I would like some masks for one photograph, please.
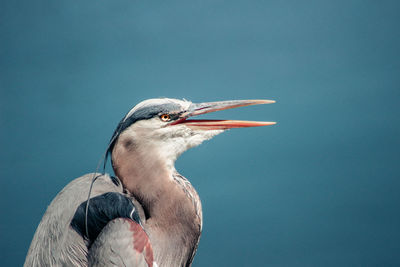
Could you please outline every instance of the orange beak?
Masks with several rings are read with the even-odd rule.
[[[275,122],[244,121],[236,120],[192,120],[186,119],[190,117],[217,111],[240,107],[253,105],[276,103],[272,100],[232,100],[230,101],[208,102],[207,103],[193,104],[190,107],[188,111],[181,115],[183,117],[169,125],[183,124],[189,127],[194,129],[205,130],[224,130],[234,128],[252,127],[272,125],[277,123]]]

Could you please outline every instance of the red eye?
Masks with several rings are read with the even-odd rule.
[[[160,116],[160,119],[165,122],[166,122],[171,120],[170,115],[166,114],[164,114]]]

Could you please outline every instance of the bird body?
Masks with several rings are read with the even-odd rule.
[[[88,262],[87,258],[88,250],[84,239],[70,225],[77,208],[82,202],[86,201],[91,182],[93,175],[88,174],[74,180],[64,187],[60,193],[56,196],[47,209],[37,229],[31,244],[24,266],[87,266]],[[121,184],[118,186],[112,182],[110,176],[105,175],[99,177],[96,182],[98,186],[94,187],[92,191],[92,196],[94,197],[107,192],[115,192],[122,193],[123,189]]]
[[[113,256],[113,251],[99,252],[101,246],[95,243],[88,249],[88,241],[70,225],[79,206],[86,201],[92,178],[101,174],[88,174],[72,181],[56,196],[49,206],[38,227],[33,240],[24,266],[112,266],[148,266],[143,257],[134,256],[134,249],[128,246],[134,243],[134,231],[130,231],[131,226],[125,220],[115,221],[109,221],[114,223],[113,229],[118,229],[118,231],[103,228],[103,236],[98,236],[99,240],[95,240],[103,245],[105,240],[110,240],[118,252],[114,256],[118,260],[120,256],[125,259],[120,265],[116,260],[106,261]],[[185,266],[190,263],[185,262],[191,260],[194,255],[201,232],[202,218],[200,201],[197,193],[187,179],[175,172],[173,181],[177,187],[172,186],[166,190],[182,190],[181,195],[186,194],[190,195],[193,199],[187,199],[181,203],[170,200],[168,212],[175,216],[168,216],[168,220],[160,220],[156,217],[147,219],[144,210],[136,199],[124,190],[120,182],[115,183],[108,174],[99,176],[91,194],[92,198],[111,192],[119,193],[127,197],[133,203],[140,217],[141,226],[150,238],[156,241],[151,248],[157,252],[153,257],[158,259],[164,266]],[[183,210],[193,214],[193,218],[183,214]],[[181,217],[193,219],[181,222]],[[142,265],[136,263],[137,259],[142,259]],[[117,233],[117,236],[110,237],[110,233]],[[129,265],[129,259],[136,261]],[[178,246],[186,249],[176,249]],[[101,258],[95,255],[101,253]],[[175,265],[178,261],[180,265]]]
[[[247,100],[215,102],[196,104],[186,101],[171,99],[151,99],[140,103],[127,113],[117,127],[109,144],[107,153],[111,155],[112,164],[116,177],[105,174],[88,174],[72,181],[58,194],[49,206],[38,227],[28,252],[24,266],[190,266],[196,251],[202,228],[202,212],[200,198],[190,182],[176,171],[174,164],[179,155],[188,149],[198,145],[227,129],[234,128],[270,125],[275,123],[262,122],[207,120],[188,120],[189,117],[224,109],[250,105],[272,103],[266,100]]]

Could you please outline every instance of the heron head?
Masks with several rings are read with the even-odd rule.
[[[112,152],[117,142],[121,148],[136,154],[141,151],[147,153],[155,153],[162,157],[174,161],[181,153],[190,148],[198,145],[227,129],[271,125],[275,122],[236,121],[234,120],[192,120],[191,117],[216,111],[244,106],[262,104],[274,103],[274,101],[268,100],[238,100],[200,103],[196,104],[189,101],[175,99],[164,98],[160,99],[151,99],[143,101],[131,109],[121,121],[114,133],[109,146],[109,152]]]

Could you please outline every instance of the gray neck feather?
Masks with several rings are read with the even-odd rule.
[[[189,181],[178,173],[172,167],[171,162],[167,162],[157,151],[150,146],[145,147],[139,147],[128,137],[121,135],[114,148],[112,155],[113,167],[116,174],[120,179],[128,192],[139,202],[146,214],[142,219],[144,228],[149,235],[155,254],[155,261],[161,266],[189,266],[196,251],[201,232],[202,222],[201,202],[197,193]]]

